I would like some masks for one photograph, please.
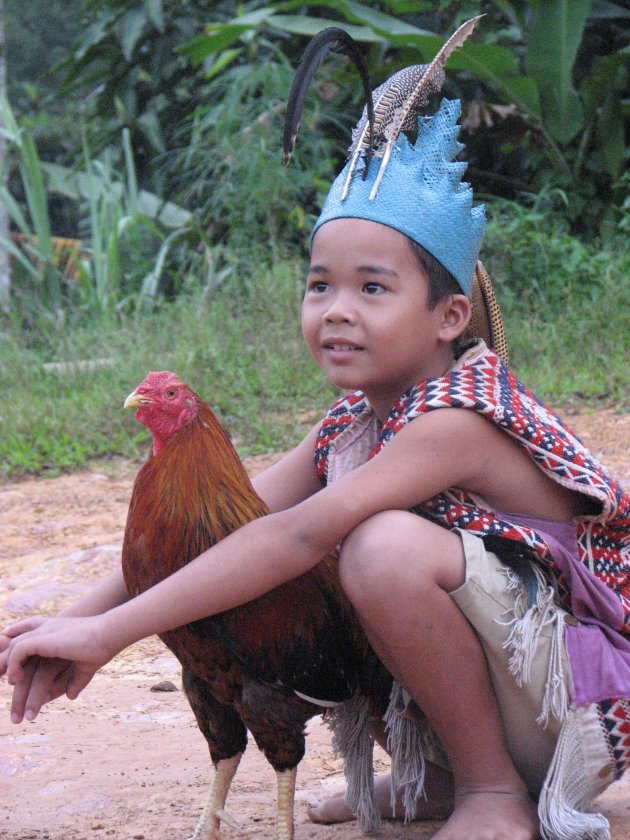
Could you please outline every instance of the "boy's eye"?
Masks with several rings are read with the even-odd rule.
[[[322,293],[328,291],[328,285],[326,282],[319,280],[309,282],[307,287],[307,291],[318,293]]]
[[[379,294],[385,291],[384,287],[380,284],[376,282],[369,282],[363,285],[363,291],[369,295],[374,295]]]

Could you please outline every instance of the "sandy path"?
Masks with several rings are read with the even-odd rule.
[[[158,640],[150,639],[127,650],[106,667],[74,703],[62,699],[46,707],[35,723],[12,726],[8,717],[10,690],[4,681],[0,682],[0,801],[0,837],[9,840],[96,840],[104,836],[125,839],[186,838],[191,834],[205,798],[210,771],[208,753],[182,691],[152,692],[151,687],[166,679],[179,685],[178,664]],[[17,482],[0,487],[0,591],[1,623],[34,612],[53,612],[69,602],[118,564],[126,511],[136,466],[120,463],[55,479]],[[299,766],[295,840],[361,838],[355,824],[321,828],[308,823],[304,802],[309,792],[327,792],[342,784],[341,763],[333,756],[328,729],[317,720],[310,722],[306,757]],[[271,838],[275,806],[275,776],[251,742],[227,800],[230,811],[244,827],[242,835],[227,827],[223,837]],[[571,415],[568,421],[620,479],[630,487],[630,414],[609,410]],[[630,840],[630,779],[614,784],[599,802],[611,822],[613,840]],[[408,827],[387,823],[384,837],[429,838],[438,824]],[[247,465],[252,473],[265,466],[267,459],[253,459]],[[386,767],[386,756],[377,754],[377,769]]]

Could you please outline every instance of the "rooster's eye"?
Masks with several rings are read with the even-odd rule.
[[[176,395],[176,389],[172,388],[166,391],[166,397],[170,399],[173,399]]]

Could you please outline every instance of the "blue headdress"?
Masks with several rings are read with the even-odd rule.
[[[364,181],[358,169],[351,176],[347,197],[342,197],[351,164],[349,162],[332,185],[321,213],[314,227],[312,236],[325,223],[333,219],[352,217],[374,221],[396,229],[424,247],[451,272],[465,293],[469,292],[485,227],[485,214],[483,205],[472,208],[472,188],[461,180],[467,164],[452,160],[462,146],[457,140],[458,127],[456,123],[460,113],[460,101],[443,100],[439,111],[430,119],[418,118],[418,136],[413,146],[402,133],[395,144],[375,197],[370,198],[379,174],[378,157],[372,160]]]
[[[485,226],[484,205],[473,207],[471,186],[462,180],[467,164],[453,160],[463,146],[457,141],[460,101],[443,100],[438,112],[431,118],[415,117],[427,103],[430,94],[440,90],[444,77],[443,67],[449,54],[467,39],[478,17],[461,26],[445,44],[430,65],[416,65],[399,71],[369,96],[361,119],[354,130],[348,163],[333,184],[311,235],[329,220],[351,217],[375,221],[398,230],[425,248],[453,275],[465,293],[469,294]],[[310,61],[304,59],[296,75],[289,100],[298,100],[300,112],[307,85],[330,48],[350,52],[340,35],[344,30],[325,30],[309,46],[315,44]],[[290,129],[285,127],[285,164],[290,157],[300,116],[292,113]],[[414,129],[417,121],[417,141],[412,145],[401,131]],[[361,171],[357,164],[363,154],[365,163]],[[365,87],[367,71],[360,67]],[[290,123],[288,107],[286,127]]]

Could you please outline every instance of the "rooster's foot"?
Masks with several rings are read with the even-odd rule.
[[[211,786],[209,795],[201,816],[193,834],[189,840],[222,840],[219,827],[222,822],[241,832],[243,830],[236,820],[227,813],[224,807],[230,786],[243,753],[239,753],[232,758],[221,760],[216,764],[215,773]]]

